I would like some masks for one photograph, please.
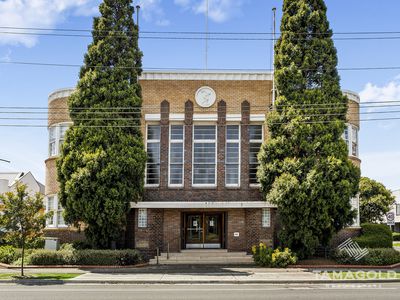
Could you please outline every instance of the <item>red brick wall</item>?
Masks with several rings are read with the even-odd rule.
[[[76,230],[69,228],[57,228],[55,229],[45,229],[44,232],[44,236],[47,237],[54,237],[59,238],[59,240],[60,244],[65,243],[72,243],[75,241],[83,241],[85,240],[85,236],[83,232],[79,232]]]

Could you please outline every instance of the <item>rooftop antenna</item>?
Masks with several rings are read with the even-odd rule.
[[[205,40],[205,70],[208,70],[208,44],[209,32],[208,34],[209,28],[209,0],[206,0],[206,23]]]
[[[275,74],[275,51],[276,31],[276,9],[275,7],[272,9],[273,13],[273,29],[272,40],[273,38],[272,45],[272,86],[272,106],[274,109],[276,98],[276,93]]]

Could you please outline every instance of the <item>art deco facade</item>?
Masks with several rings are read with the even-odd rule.
[[[152,252],[158,247],[162,250],[168,245],[171,251],[194,248],[224,248],[230,251],[248,251],[252,245],[263,241],[270,245],[276,243],[276,207],[262,200],[256,175],[258,162],[257,157],[261,144],[267,137],[265,119],[271,104],[272,77],[270,73],[200,72],[145,72],[140,79],[143,95],[142,128],[148,155],[146,169],[144,201],[131,204],[125,245]],[[49,115],[49,157],[46,161],[46,183],[47,209],[55,211],[54,218],[47,223],[52,235],[59,235],[64,240],[78,238],[78,234],[65,226],[62,216],[62,209],[57,200],[58,188],[55,163],[67,128],[71,123],[67,111],[67,99],[73,89],[64,89],[51,94],[49,98],[49,110],[61,112]],[[358,155],[359,109],[359,96],[353,92],[345,91],[349,99],[348,123],[343,137],[348,145],[350,159],[360,167]],[[351,202],[358,209],[358,198]]]

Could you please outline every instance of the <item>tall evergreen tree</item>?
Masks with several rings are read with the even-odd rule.
[[[65,210],[65,220],[74,225],[84,224],[86,238],[97,248],[108,248],[120,237],[126,223],[126,214],[129,209],[129,201],[140,201],[143,190],[144,174],[146,157],[140,126],[141,107],[142,103],[140,87],[137,80],[141,72],[141,53],[138,47],[138,29],[133,20],[134,9],[131,5],[131,0],[104,0],[100,7],[101,16],[94,18],[93,33],[93,42],[89,45],[76,90],[68,101],[71,118],[74,124],[67,132],[60,159],[57,163],[60,186],[60,200]]]
[[[357,194],[360,171],[348,159],[348,153],[345,142],[341,138],[345,125],[348,99],[342,94],[337,69],[337,54],[332,39],[332,35],[326,15],[327,9],[323,0],[285,0],[283,6],[283,15],[281,25],[281,35],[276,45],[275,77],[278,95],[275,107],[268,117],[269,136],[259,155],[260,163],[258,175],[266,200],[277,205],[281,221],[280,240],[284,245],[293,249],[302,257],[311,256],[318,245],[327,245],[333,234],[352,222],[354,216],[349,199]]]

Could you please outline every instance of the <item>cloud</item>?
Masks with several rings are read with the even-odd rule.
[[[241,13],[241,9],[245,1],[246,0],[209,0],[209,18],[213,21],[218,23],[222,23]],[[192,11],[196,14],[205,14],[207,9],[207,0],[174,0],[175,4],[184,8]]]
[[[11,56],[12,52],[11,49],[8,49],[6,53],[0,57],[0,61],[5,62],[10,62],[11,60]]]
[[[388,83],[382,86],[379,86],[372,83],[367,83],[364,88],[360,93],[360,97],[362,102],[370,102],[393,101],[400,101],[400,74],[392,80]]]
[[[387,83],[381,86],[368,82],[360,93],[361,102],[367,104],[371,102],[379,102],[396,101],[400,101],[400,74],[393,79]],[[389,103],[382,103],[382,106],[378,103],[369,104],[369,107],[365,107],[364,111],[368,113],[364,115],[363,114],[362,119],[379,119],[384,118],[386,119],[391,118],[400,117],[398,113],[382,113],[385,112],[396,111],[392,107],[388,107]],[[387,120],[383,121],[379,121],[377,124],[378,127],[385,130],[393,129],[399,123],[394,120]]]
[[[391,189],[400,189],[400,151],[394,151],[392,152],[376,152],[366,153],[361,155],[362,163],[362,175],[369,177],[383,183],[387,187]]]
[[[4,0],[0,2],[0,26],[15,27],[26,27],[51,28],[65,19],[67,13],[77,14],[85,12],[89,13],[89,8],[94,6],[94,3],[98,3],[98,0],[12,0]],[[33,47],[38,41],[38,36],[15,34],[2,34],[0,37],[0,45],[23,45],[27,47]],[[17,31],[10,29],[6,31]],[[19,32],[24,32],[20,30],[16,30]]]
[[[159,26],[167,26],[171,23],[170,22],[166,17],[165,11],[164,10],[161,4],[162,0],[142,0],[138,1],[138,3],[141,7],[142,16],[145,21],[150,23],[154,23]]]

